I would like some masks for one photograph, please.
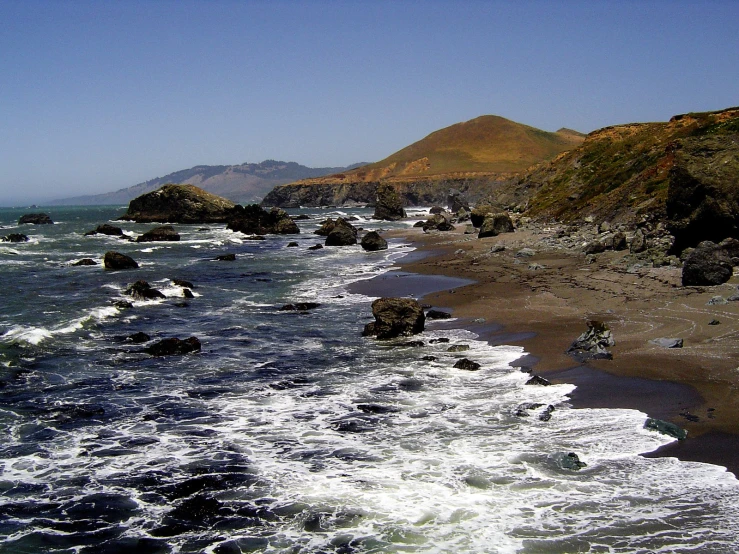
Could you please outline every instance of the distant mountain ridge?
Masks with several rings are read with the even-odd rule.
[[[246,163],[238,165],[200,165],[178,171],[140,183],[136,185],[108,193],[80,196],[57,200],[51,203],[55,205],[91,205],[124,204],[141,195],[155,190],[168,183],[179,184],[192,184],[212,193],[239,203],[257,203],[275,186],[301,179],[319,177],[324,175],[351,170],[366,164],[359,163],[344,167],[334,167],[312,168],[296,163],[273,160],[266,160],[260,163]]]

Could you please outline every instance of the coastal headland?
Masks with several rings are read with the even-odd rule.
[[[515,232],[482,239],[457,231],[423,233],[419,228],[394,233],[418,247],[412,256],[400,262],[398,271],[355,286],[356,291],[379,296],[420,296],[423,304],[451,310],[456,321],[450,324],[469,328],[493,344],[521,345],[528,354],[518,364],[554,383],[573,383],[578,387],[571,395],[572,404],[579,408],[631,408],[687,429],[688,439],[671,444],[654,454],[722,465],[739,475],[739,395],[736,387],[739,362],[739,301],[725,301],[737,292],[738,277],[718,286],[681,287],[681,268],[672,266],[648,267],[636,263],[628,251],[608,251],[592,257],[562,238],[562,225],[525,222]],[[610,348],[613,358],[581,362],[565,353],[591,320],[603,321],[612,331],[615,345]],[[468,279],[473,283],[427,294],[423,277],[441,276]],[[683,348],[666,348],[651,341],[662,338],[682,338]]]

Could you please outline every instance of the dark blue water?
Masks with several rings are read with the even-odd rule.
[[[410,248],[396,239],[385,253],[364,253],[359,246],[308,251],[308,246],[324,241],[311,233],[331,211],[309,211],[300,235],[252,241],[219,225],[176,225],[183,239],[176,243],[137,243],[106,236],[84,237],[83,233],[123,213],[120,207],[50,208],[55,226],[16,226],[19,210],[0,209],[0,235],[23,231],[32,239],[27,243],[0,243],[0,469],[0,552],[76,552],[733,552],[737,545],[737,481],[718,466],[638,457],[670,440],[643,427],[646,415],[630,410],[572,410],[566,400],[572,386],[533,387],[524,385],[528,377],[509,364],[524,353],[519,347],[490,347],[468,331],[430,323],[420,346],[398,346],[360,337],[364,324],[371,320],[371,297],[347,291],[348,284],[382,274]],[[182,356],[153,357],[143,350],[160,339],[198,337],[203,350]],[[98,266],[72,266],[81,257],[99,261],[108,249],[126,253],[141,264],[138,270],[111,272]],[[167,296],[155,301],[134,300],[123,291],[142,278]],[[365,229],[411,226],[370,221],[368,210],[346,210]],[[478,361],[484,368],[474,373],[452,368],[461,356]],[[564,464],[568,452],[575,452],[589,465],[575,472]],[[320,304],[309,311],[280,311],[281,306],[301,301]],[[120,224],[132,238],[153,225]],[[173,278],[192,282],[194,298],[187,298]],[[138,345],[128,339],[137,332],[151,339]],[[214,259],[225,252],[237,255],[233,263]],[[551,419],[538,417],[551,405]],[[469,347],[461,352],[448,352],[450,346]],[[522,403],[543,405],[523,410]]]

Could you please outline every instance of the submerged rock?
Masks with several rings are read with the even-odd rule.
[[[137,238],[135,242],[174,241],[180,241],[180,236],[176,231],[173,226],[169,225],[156,227],[146,232]]]
[[[384,250],[388,248],[388,244],[386,240],[382,237],[375,231],[371,231],[363,236],[360,243],[362,248],[366,251],[377,251]]]
[[[372,303],[372,311],[376,321],[366,325],[363,332],[363,336],[374,336],[380,339],[389,339],[401,336],[407,336],[420,333],[424,330],[425,316],[422,308],[416,300],[404,298],[379,298]]]
[[[155,191],[140,196],[131,201],[127,213],[119,219],[134,221],[141,223],[163,222],[178,223],[204,223],[225,222],[231,211],[235,206],[233,202],[192,185],[182,185],[168,184]]]
[[[121,270],[138,268],[139,267],[136,261],[132,258],[126,255],[114,251],[110,251],[105,253],[103,260],[104,269],[115,270]]]
[[[30,214],[25,214],[21,216],[18,222],[19,225],[24,224],[53,224],[53,222],[49,215],[44,213],[34,213]]]
[[[195,336],[184,340],[177,338],[170,338],[164,339],[155,343],[144,350],[145,352],[155,356],[182,355],[194,352],[199,352],[201,349],[201,343]]]

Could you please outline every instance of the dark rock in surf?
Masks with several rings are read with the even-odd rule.
[[[177,279],[172,279],[173,285],[185,288],[192,289],[196,288],[193,283],[190,282],[185,280]]]
[[[228,229],[250,235],[283,234],[299,234],[300,230],[296,223],[290,217],[285,211],[279,208],[272,208],[269,212],[258,205],[254,204],[245,206],[237,205],[229,212],[227,226]]]
[[[386,240],[382,237],[375,231],[371,231],[363,236],[360,243],[362,248],[366,251],[377,251],[384,250],[388,248],[388,244]]]
[[[481,369],[481,365],[478,363],[473,361],[466,358],[462,358],[455,363],[453,367],[459,369],[470,371],[476,371]]]
[[[124,236],[123,230],[119,227],[111,225],[106,223],[98,226],[95,230],[87,231],[89,232],[84,233],[84,236],[93,236],[99,234],[110,236]]]
[[[428,212],[432,215],[440,214],[446,211],[444,207],[438,206],[433,206]]]
[[[582,362],[595,359],[612,359],[612,353],[606,349],[615,344],[611,331],[606,324],[598,321],[587,321],[588,329],[575,340],[567,351],[567,354]]]
[[[130,203],[127,212],[120,220],[128,220],[140,223],[165,222],[174,223],[205,223],[226,222],[235,206],[233,202],[192,185],[182,185],[168,184],[155,191],[145,194],[134,199]]]
[[[47,224],[53,224],[53,222],[48,214],[42,213],[34,213],[32,214],[25,214],[21,216],[18,222],[19,225],[24,224],[32,224],[36,225]]]
[[[451,313],[439,310],[431,309],[426,313],[426,317],[431,320],[447,319],[451,318]]]
[[[653,430],[665,435],[670,436],[679,440],[684,440],[687,436],[688,432],[673,423],[653,418],[648,418],[644,425],[644,429]]]
[[[323,245],[321,244],[317,244],[315,245],[310,247],[307,249],[313,251],[323,249]]]
[[[121,309],[132,309],[134,306],[131,302],[122,300],[118,300],[113,302],[113,304],[116,308]]]
[[[465,344],[457,344],[459,345],[454,345],[447,348],[447,352],[452,352],[450,353],[458,352],[462,352],[470,350],[470,346]]]
[[[187,288],[183,288],[183,297],[186,298],[190,299],[194,298],[194,295],[191,290]]]
[[[169,338],[156,342],[143,351],[153,356],[183,355],[194,352],[199,352],[201,349],[201,342],[195,337],[192,337],[182,340],[178,338]]]
[[[416,300],[404,298],[379,298],[372,303],[372,311],[376,321],[366,325],[363,332],[363,336],[374,336],[380,339],[389,339],[401,336],[407,336],[420,333],[424,330],[425,316],[422,308]]]
[[[139,267],[137,263],[130,257],[126,255],[116,252],[110,251],[105,253],[103,260],[103,262],[105,269],[114,270],[134,269]]]
[[[2,237],[2,242],[8,242],[15,243],[28,242],[30,238],[26,235],[21,233],[12,233]]]
[[[289,242],[287,245],[287,247],[298,247],[299,245],[298,243],[293,241],[294,242]]]
[[[288,304],[284,305],[279,308],[280,311],[307,311],[315,309],[320,307],[321,303],[307,302],[301,302],[303,303]]]
[[[335,223],[333,228],[327,235],[325,243],[326,246],[347,246],[356,244],[358,231],[354,226],[342,218],[338,218]]]
[[[402,219],[406,217],[406,213],[403,208],[401,197],[393,186],[387,183],[380,183],[377,187],[377,191],[376,204],[373,218],[382,220],[395,221]]]
[[[558,465],[563,469],[572,470],[577,471],[588,465],[580,460],[577,454],[571,452],[569,453],[563,454],[558,457]]]
[[[98,262],[90,258],[84,258],[72,264],[74,266],[93,266],[98,265]]]
[[[135,242],[155,242],[160,241],[164,242],[169,241],[180,241],[180,236],[176,231],[173,226],[169,225],[164,226],[156,227],[146,232],[137,238]]]
[[[141,332],[137,332],[125,338],[125,342],[128,342],[134,344],[141,344],[150,341],[151,337],[145,333]]]
[[[214,260],[219,261],[235,261],[237,256],[233,253],[229,253],[227,254],[217,256]]]
[[[722,284],[729,280],[733,273],[733,263],[726,251],[718,245],[709,241],[703,241],[685,258],[682,273],[682,286],[708,286]]]
[[[529,385],[548,386],[552,384],[547,380],[537,375],[533,375],[531,378],[526,381],[525,385]]]
[[[165,298],[165,295],[158,290],[154,288],[147,282],[143,280],[138,280],[126,289],[125,294],[131,296],[135,299],[142,300],[160,299]]]

